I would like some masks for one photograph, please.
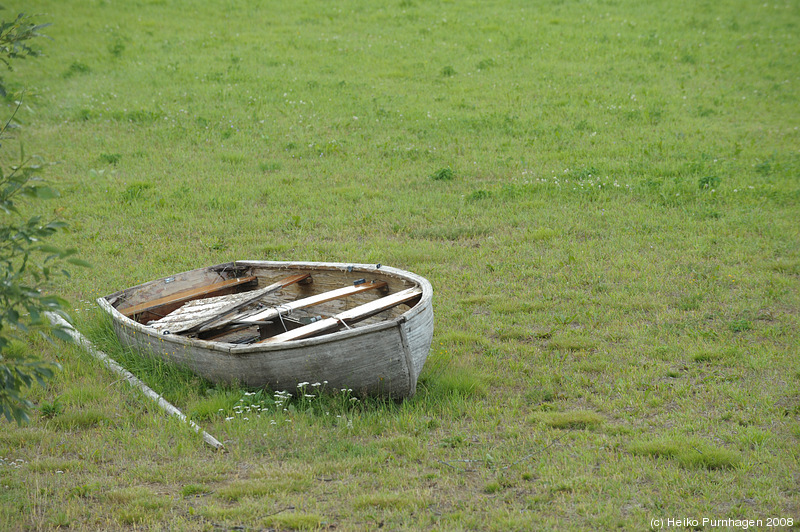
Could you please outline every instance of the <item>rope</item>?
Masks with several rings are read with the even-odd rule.
[[[292,310],[292,309],[283,305],[280,305],[273,307],[278,314],[279,319],[281,324],[284,329],[285,332],[288,332],[288,329],[285,324],[280,309],[282,308],[286,311],[287,316],[291,314]]]

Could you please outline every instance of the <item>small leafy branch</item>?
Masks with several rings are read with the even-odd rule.
[[[55,369],[61,369],[57,363],[50,364],[34,359],[21,358],[14,360],[7,360],[0,358],[0,411],[8,421],[16,420],[18,424],[26,423],[29,419],[29,411],[35,406],[21,394],[22,390],[31,387],[34,380],[41,386],[45,386],[47,380],[53,377]]]
[[[26,422],[33,405],[21,395],[22,390],[31,386],[34,381],[43,386],[46,379],[51,378],[58,364],[45,362],[23,355],[16,354],[11,342],[34,332],[69,340],[69,336],[61,327],[52,325],[47,317],[49,311],[65,316],[66,301],[56,296],[43,293],[42,288],[55,276],[68,274],[58,265],[63,261],[78,265],[86,264],[73,257],[75,249],[62,250],[43,242],[66,224],[59,222],[44,222],[40,216],[24,217],[19,210],[19,201],[55,198],[58,193],[41,182],[38,175],[43,168],[35,158],[25,158],[24,150],[20,147],[20,162],[11,166],[8,173],[0,168],[0,266],[0,413],[9,421]],[[4,140],[13,116],[0,131],[0,141]]]
[[[17,16],[15,20],[10,22],[0,21],[0,61],[6,66],[9,71],[13,70],[11,60],[19,59],[23,59],[29,56],[36,56],[40,53],[29,46],[26,42],[36,37],[47,37],[39,32],[43,29],[51,24],[33,24],[30,20],[29,16],[22,13]],[[5,97],[6,91],[4,79],[0,75],[0,96]]]
[[[19,199],[51,199],[58,196],[57,191],[42,183],[38,175],[42,169],[36,158],[25,158],[24,150],[20,147],[20,163],[12,165],[7,175],[0,167],[0,210],[5,219],[0,226],[0,353],[9,344],[3,330],[9,327],[25,332],[44,329],[68,341],[70,337],[59,328],[51,326],[45,312],[54,312],[64,315],[62,309],[67,305],[66,301],[56,296],[42,294],[41,287],[56,275],[68,275],[67,271],[58,266],[62,260],[75,265],[86,266],[85,262],[73,257],[77,251],[73,248],[65,250],[43,243],[43,240],[53,235],[67,224],[58,221],[44,222],[38,214],[25,220],[18,208]],[[0,142],[4,139],[13,115],[0,131]]]
[[[19,162],[0,169],[0,416],[20,424],[27,421],[33,404],[23,396],[23,391],[35,382],[43,386],[60,366],[56,363],[45,362],[26,354],[13,342],[23,340],[30,334],[39,333],[48,338],[52,336],[67,340],[71,338],[62,327],[51,324],[47,313],[56,313],[66,318],[65,310],[67,303],[61,298],[43,293],[43,289],[56,276],[69,274],[60,266],[65,262],[84,266],[85,262],[75,259],[75,249],[63,250],[43,242],[66,225],[61,222],[47,222],[37,215],[27,218],[20,209],[22,203],[58,197],[56,191],[44,184],[40,177],[43,166],[38,158],[26,156],[21,145],[19,151]],[[37,30],[45,26],[27,24],[25,15],[21,15],[12,23],[0,23],[0,58],[8,67],[10,59],[31,55],[33,51],[21,42],[38,35]],[[0,148],[8,137],[7,133],[20,107],[20,103],[0,131]]]

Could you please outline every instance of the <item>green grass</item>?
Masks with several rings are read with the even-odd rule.
[[[534,414],[533,419],[540,421],[553,428],[568,429],[584,429],[596,427],[603,422],[603,417],[594,412],[588,411],[576,411],[572,412],[552,412],[538,413]]]
[[[71,225],[53,244],[76,247],[93,268],[77,270],[52,288],[74,302],[77,325],[100,346],[226,444],[227,454],[214,453],[186,426],[171,418],[76,347],[33,342],[29,348],[64,365],[51,385],[28,392],[38,409],[27,428],[4,424],[0,433],[0,529],[185,529],[399,530],[647,529],[653,517],[790,518],[799,523],[800,378],[796,353],[800,340],[800,172],[797,75],[799,8],[792,2],[713,2],[545,1],[534,4],[434,1],[265,3],[248,1],[30,2],[24,10],[39,15],[53,41],[37,41],[45,56],[21,62],[4,77],[12,93],[26,87],[17,136],[31,152],[57,164],[45,170],[62,195],[41,208]],[[333,394],[278,406],[272,394],[219,386],[122,349],[94,308],[95,297],[172,273],[237,259],[314,260],[381,263],[415,271],[433,282],[436,325],[434,344],[414,398],[399,404]],[[13,143],[4,141],[3,156],[14,162]],[[9,117],[19,91],[2,102]]]
[[[723,448],[714,447],[700,442],[685,441],[681,439],[672,440],[668,439],[635,443],[630,447],[633,454],[674,459],[684,467],[698,467],[710,469],[732,468],[739,464],[740,458],[736,453]]]

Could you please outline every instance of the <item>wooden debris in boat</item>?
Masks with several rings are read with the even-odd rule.
[[[171,333],[179,333],[207,320],[212,316],[216,316],[233,305],[252,300],[254,292],[241,293],[196,300],[187,303],[178,309],[158,320],[149,322],[147,325],[161,332],[167,330]]]
[[[343,326],[347,326],[399,305],[410,301],[421,296],[423,290],[418,287],[413,287],[359,306],[336,315],[272,337],[257,342],[266,344],[284,342],[306,338],[320,334],[337,330]]]
[[[267,295],[280,290],[288,286],[298,283],[304,284],[312,281],[311,273],[304,273],[290,276],[280,280],[265,288],[263,293],[258,295],[247,301],[234,305],[203,322],[183,332],[187,334],[194,332],[205,331],[226,326],[236,317],[241,310],[255,303]]]
[[[228,323],[225,319],[231,317],[241,309],[250,305],[269,294],[311,277],[309,273],[289,276],[261,289],[244,293],[196,300],[190,302],[161,319],[148,323],[148,326],[153,328],[160,332],[179,333],[187,334],[208,325],[213,324],[217,327],[221,327]]]
[[[249,276],[242,278],[237,278],[192,289],[183,291],[151,301],[146,302],[126,308],[118,309],[125,317],[130,317],[147,312],[154,313],[161,311],[164,315],[187,302],[194,300],[221,294],[223,291],[234,289],[239,286],[258,281],[256,276]]]

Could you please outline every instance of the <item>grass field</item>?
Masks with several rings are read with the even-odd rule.
[[[45,214],[70,223],[57,243],[77,247],[92,269],[76,269],[52,289],[74,302],[77,327],[227,445],[219,454],[76,347],[33,342],[30,348],[64,365],[54,382],[29,392],[38,409],[28,427],[0,426],[0,529],[260,530],[568,530],[727,529],[800,527],[800,69],[800,4],[793,1],[503,1],[279,2],[234,0],[26,1],[0,13],[6,19],[23,10],[52,25],[36,44],[45,55],[19,63],[5,78],[17,95],[26,87],[17,136],[28,152],[57,163],[46,172],[62,196],[43,205]],[[315,260],[390,264],[423,275],[433,283],[436,336],[415,398],[399,404],[333,395],[277,407],[270,392],[216,387],[175,368],[144,363],[115,343],[94,305],[95,297],[169,274],[236,259]],[[15,97],[3,102],[4,116],[12,115]],[[12,143],[4,142],[3,158],[16,156]]]

